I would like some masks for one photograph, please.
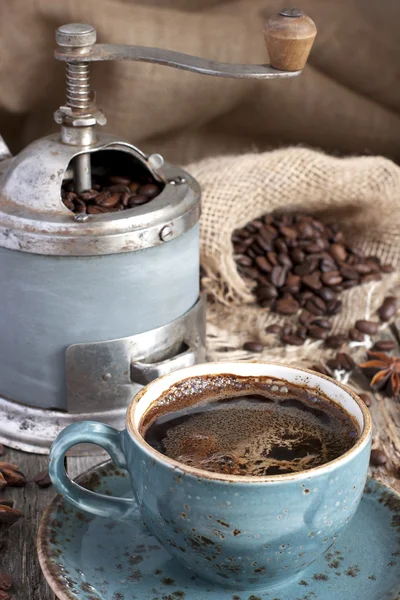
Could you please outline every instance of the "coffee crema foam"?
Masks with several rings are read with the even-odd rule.
[[[358,427],[350,416],[333,402],[312,390],[267,378],[260,378],[254,385],[254,378],[242,378],[248,382],[242,389],[233,390],[231,385],[215,394],[200,394],[200,398],[190,393],[190,403],[182,403],[182,390],[170,390],[145,416],[142,427],[142,435],[149,444],[163,454],[179,462],[204,470],[234,475],[265,476],[303,471],[327,463],[343,454],[352,447],[359,435]]]

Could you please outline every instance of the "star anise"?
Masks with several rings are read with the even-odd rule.
[[[368,352],[368,361],[359,365],[367,377],[371,379],[370,385],[373,389],[385,391],[390,396],[398,398],[400,395],[400,357],[390,356],[382,352]]]
[[[0,462],[0,490],[7,486],[11,486],[18,487],[25,485],[26,481],[25,477],[17,465],[10,463],[4,462]]]

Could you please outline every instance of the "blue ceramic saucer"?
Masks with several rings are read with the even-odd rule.
[[[49,506],[43,516],[39,531],[38,548],[40,562],[44,575],[59,600],[341,600],[400,600],[400,495],[374,480],[369,479],[358,512],[347,529],[334,546],[295,580],[267,591],[239,592],[211,586],[177,564],[141,523],[139,516],[134,524],[119,523],[77,511],[58,495]],[[118,470],[109,462],[94,468],[78,478],[86,488],[121,497],[130,495],[130,484],[126,473]]]

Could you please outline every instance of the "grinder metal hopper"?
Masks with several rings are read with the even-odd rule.
[[[136,147],[109,134],[99,132],[97,125],[105,125],[105,116],[97,107],[89,83],[89,63],[108,60],[147,61],[212,76],[268,79],[298,76],[305,64],[316,33],[313,22],[297,10],[289,8],[267,22],[265,33],[271,65],[241,65],[220,63],[160,49],[96,43],[96,30],[88,24],[69,24],[57,29],[55,58],[67,64],[67,103],[54,114],[62,132],[35,141],[12,159],[0,143],[0,274],[2,284],[0,322],[0,441],[15,448],[45,454],[59,431],[69,423],[85,419],[99,420],[122,429],[127,405],[140,387],[164,373],[205,360],[205,300],[199,293],[199,241],[200,187],[186,171],[165,162],[159,154],[148,155]],[[120,198],[110,211],[99,205],[86,205],[77,195],[93,189],[95,179],[109,172],[141,177],[157,186],[158,194],[146,203],[123,204]],[[62,199],[64,189],[73,189],[77,204]]]

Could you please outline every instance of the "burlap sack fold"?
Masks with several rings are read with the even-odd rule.
[[[283,318],[255,305],[250,283],[241,278],[236,268],[231,240],[233,230],[268,212],[298,210],[313,214],[323,221],[339,223],[345,234],[346,241],[380,257],[383,262],[398,266],[400,261],[400,168],[383,157],[361,157],[341,159],[303,148],[289,148],[268,153],[231,156],[205,160],[187,167],[200,183],[203,191],[203,211],[201,223],[201,260],[204,271],[203,286],[209,296],[208,317],[208,346],[210,359],[255,359],[241,348],[248,339],[259,339],[267,345],[262,355],[256,355],[261,359],[283,359],[288,362],[303,360],[309,363],[317,361],[333,353],[324,348],[321,342],[307,341],[303,347],[282,347],[274,336],[265,334],[265,327],[272,322],[290,322],[290,318]],[[394,273],[384,277],[382,282],[373,282],[342,292],[343,310],[334,320],[333,332],[347,332],[357,319],[372,317],[385,296],[400,284],[400,274]]]

